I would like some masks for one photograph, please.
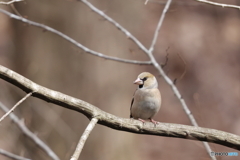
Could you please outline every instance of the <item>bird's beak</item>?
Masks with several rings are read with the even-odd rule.
[[[143,81],[141,79],[137,78],[133,83],[139,85],[143,85]]]

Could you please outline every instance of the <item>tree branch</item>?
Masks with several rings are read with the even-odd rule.
[[[0,118],[0,122],[5,118],[12,112],[13,112],[15,108],[19,105],[29,97],[31,96],[33,92],[28,93],[26,96],[25,96],[19,101],[6,113]]]
[[[9,158],[16,160],[31,160],[14,154],[9,152],[2,149],[0,149],[0,154],[1,154]]]
[[[98,121],[98,119],[96,118],[92,118],[91,120],[80,139],[75,151],[73,155],[70,160],[78,160],[78,159],[80,155],[84,145],[86,141],[89,136],[89,135],[95,126]]]
[[[117,130],[130,132],[138,134],[143,134],[154,135],[158,136],[171,137],[195,140],[211,142],[239,150],[240,150],[240,136],[235,135],[230,133],[213,129],[191,126],[177,124],[163,123],[159,123],[155,128],[154,124],[146,122],[143,126],[143,123],[137,120],[117,117],[113,115],[103,111],[96,107],[86,102],[76,98],[67,95],[44,87],[37,84],[13,71],[7,68],[0,65],[0,77],[6,81],[18,87],[26,92],[34,92],[32,96],[36,97],[43,100],[66,108],[82,113],[90,119],[95,118],[99,120],[98,123],[100,124]]]
[[[221,3],[214,2],[206,0],[196,0],[196,1],[208,4],[218,6],[225,8],[231,8],[240,9],[240,6],[234,5],[225,4]]]
[[[56,154],[50,149],[48,145],[47,145],[33,133],[28,129],[24,123],[25,122],[21,120],[13,113],[12,112],[9,116],[11,119],[18,127],[23,133],[23,134],[30,139],[42,150],[51,158],[54,160],[60,160]],[[0,102],[0,107],[4,112],[8,112],[9,110],[5,105]]]
[[[158,23],[157,28],[155,30],[154,36],[150,47],[149,50],[150,53],[153,53],[155,44],[156,44],[159,33],[161,27],[166,14],[172,1],[173,0],[168,0],[166,4],[160,17],[160,19]]]
[[[61,37],[69,42],[73,44],[79,48],[90,54],[101,58],[115,61],[120,62],[132,64],[143,65],[151,65],[151,62],[149,61],[140,61],[125,59],[120,58],[116,57],[110,56],[105,55],[99,52],[94,51],[81,44],[75,40],[64,34],[63,33],[52,28],[43,24],[38,23],[27,19],[11,13],[5,10],[1,9],[0,8],[0,12],[12,18],[37,27],[42,28],[45,30],[49,31]]]
[[[6,2],[0,1],[0,4],[8,5],[12,4],[16,2],[20,2],[24,0],[11,0],[13,1]]]

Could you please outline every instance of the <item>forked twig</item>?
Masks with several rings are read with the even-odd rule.
[[[179,78],[175,78],[174,81],[175,86],[177,82],[177,81],[182,79],[185,75],[186,73],[186,66],[187,66],[186,62],[182,56],[181,57],[180,53],[177,52],[177,54],[184,64],[184,70],[180,77]]]
[[[167,52],[166,56],[165,61],[162,65],[161,63],[161,68],[163,68],[167,65],[169,58],[168,59],[169,54],[168,50],[171,48],[169,46],[166,50],[166,54]]]

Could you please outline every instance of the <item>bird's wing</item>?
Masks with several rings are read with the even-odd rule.
[[[134,102],[134,96],[137,90],[137,88],[133,95],[132,102],[131,100],[130,113],[130,118],[132,118],[132,116],[131,112],[132,106]]]

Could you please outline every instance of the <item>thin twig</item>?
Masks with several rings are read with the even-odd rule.
[[[6,2],[0,1],[0,4],[8,5],[12,4],[16,2],[20,2],[24,0],[11,0],[13,1]]]
[[[96,118],[92,118],[90,122],[82,135],[80,140],[79,141],[75,151],[73,155],[70,160],[78,160],[78,159],[80,155],[84,145],[91,132],[95,126],[98,121],[98,119]]]
[[[169,54],[168,50],[171,48],[169,46],[166,50],[166,54],[167,53],[165,58],[165,62],[162,64],[161,65],[162,69],[163,68],[167,65],[169,58],[168,59]]]
[[[56,154],[50,149],[52,148],[49,148],[47,144],[46,144],[33,133],[28,129],[24,123],[25,122],[21,120],[13,113],[12,112],[9,116],[11,119],[19,128],[23,133],[24,134],[30,139],[42,150],[51,158],[54,160],[60,160]],[[4,112],[8,112],[9,110],[5,105],[0,102],[0,107]]]
[[[16,160],[31,160],[14,154],[9,152],[2,149],[0,149],[0,154],[1,154],[9,158]]]
[[[187,68],[186,70],[187,66],[186,61],[184,59],[180,54],[181,53],[177,53],[177,54],[183,62],[184,64],[184,71],[181,75],[179,79],[180,80],[185,76],[186,72]]]
[[[147,4],[149,0],[146,0],[144,4],[147,5]]]
[[[150,47],[149,50],[150,53],[153,53],[154,49],[154,47],[158,38],[159,32],[161,27],[167,11],[168,11],[170,5],[172,1],[173,0],[168,0],[166,4],[160,17],[160,19],[158,23],[157,27],[155,31],[153,39]]]
[[[140,61],[124,59],[116,57],[110,56],[105,55],[99,52],[94,51],[77,42],[77,41],[64,34],[63,33],[52,28],[43,24],[38,23],[27,19],[11,13],[5,10],[1,9],[0,8],[0,12],[6,15],[10,16],[10,17],[28,24],[31,25],[38,27],[56,34],[57,35],[68,41],[73,44],[79,48],[80,48],[86,52],[92,55],[97,56],[101,58],[115,61],[120,62],[132,64],[143,65],[151,65],[151,62],[149,61]]]
[[[204,3],[213,5],[218,6],[225,8],[231,8],[240,9],[240,6],[234,5],[225,4],[221,3],[214,2],[206,0],[196,0],[196,1]]]
[[[180,54],[180,53],[177,52],[177,54],[184,64],[184,70],[180,77],[175,79],[174,78],[174,83],[176,86],[177,81],[180,80],[185,76],[187,68],[186,70],[186,67],[187,65],[185,60],[184,59]]]
[[[47,102],[51,103],[79,112],[83,114],[87,117],[91,119],[91,117],[97,117],[99,124],[118,130],[130,132],[138,134],[144,134],[160,136],[181,138],[200,141],[205,141],[214,143],[240,150],[240,136],[226,132],[214,129],[192,126],[178,124],[164,123],[159,123],[156,127],[153,123],[147,122],[143,125],[143,123],[137,120],[133,120],[128,118],[122,118],[115,116],[100,109],[96,107],[91,104],[79,99],[70,96],[47,88],[39,85],[26,78],[19,74],[7,68],[0,65],[0,78],[1,78],[26,92],[35,91],[34,96]]]
[[[12,112],[14,111],[14,109],[24,101],[34,93],[32,92],[29,93],[25,96],[19,101],[6,113],[0,118],[0,122],[5,118]]]

